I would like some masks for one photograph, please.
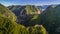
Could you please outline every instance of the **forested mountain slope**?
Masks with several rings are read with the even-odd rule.
[[[7,8],[1,4],[0,5],[0,14],[4,15],[9,18],[13,20],[14,21],[16,21],[16,17],[17,18],[14,13],[11,12],[13,11],[11,11]]]
[[[59,31],[60,27],[60,5],[56,6],[52,6],[52,5],[48,7],[41,15],[42,19],[41,18],[41,22],[46,28],[50,34],[60,34],[60,29]]]

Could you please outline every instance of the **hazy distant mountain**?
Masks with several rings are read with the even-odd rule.
[[[42,9],[43,12],[49,5],[44,5],[42,6],[37,6],[37,7]]]
[[[42,9],[42,11],[43,11],[51,5],[42,5],[44,6],[37,6],[37,7]],[[57,6],[59,4],[54,4],[56,5],[52,5],[53,6]]]

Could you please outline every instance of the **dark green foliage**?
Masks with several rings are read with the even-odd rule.
[[[55,31],[59,29],[60,25],[60,5],[58,6],[50,6],[41,14],[42,18],[41,22],[42,21],[41,23],[43,24],[50,34],[58,34],[58,31]]]
[[[28,22],[26,23],[25,23],[27,27],[27,24],[30,26],[34,26],[36,24],[41,24],[41,18],[40,14],[35,14],[33,15],[29,15],[29,18],[28,16],[25,22]]]

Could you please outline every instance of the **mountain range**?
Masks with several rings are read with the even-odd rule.
[[[60,5],[49,5],[49,6],[31,6],[31,5],[27,5],[27,6],[21,6],[24,7],[24,8],[23,7],[21,11],[24,9],[25,11],[23,11],[23,14],[24,16],[22,17],[22,16],[19,17],[18,19],[20,20],[19,18],[22,18],[24,20],[22,21],[23,23],[22,24],[24,24],[26,27],[28,23],[28,26],[32,26],[36,24],[41,24],[45,26],[46,29],[50,34],[57,34],[57,32],[60,32],[59,30],[59,27],[60,27],[60,21],[59,20],[60,20],[60,16],[59,15],[60,15]],[[28,13],[26,14],[26,19],[25,19],[25,13],[24,13],[25,11],[27,12],[28,11]],[[15,14],[18,14],[19,12],[17,11]],[[43,11],[42,9],[46,9]],[[23,15],[21,13],[19,15]],[[37,12],[35,13],[36,10]],[[25,9],[25,8],[27,8]],[[40,11],[38,12],[38,11]],[[32,12],[30,13],[30,12]],[[17,6],[16,6],[17,7]],[[9,8],[10,9],[10,8]],[[21,9],[21,8],[20,9]],[[13,11],[14,11],[14,10]],[[34,12],[33,12],[34,11]]]
[[[12,8],[10,8],[11,10],[8,9],[7,7],[3,6],[2,4],[0,4],[0,34],[41,34],[42,33],[42,34],[46,34],[47,31],[46,30],[43,25],[39,25],[37,24],[37,25],[34,25],[34,23],[32,21],[38,18],[37,17],[38,15],[37,14],[41,14],[41,13],[37,13],[40,12],[41,9],[34,6],[30,6],[31,5],[23,6],[21,8],[18,7],[18,8],[14,6],[13,7],[15,7],[15,8],[12,9]],[[22,23],[24,22],[24,23],[26,23],[26,26],[24,26],[25,24],[21,25],[21,23],[18,24],[18,22],[20,22],[20,20],[24,20]],[[26,20],[26,22],[24,22]],[[33,24],[31,24],[31,23],[33,23]],[[32,25],[34,25],[33,27]],[[34,9],[32,10],[32,9]],[[31,20],[29,21],[29,20]],[[19,9],[18,9],[19,8]],[[14,10],[13,10],[14,9]],[[17,9],[17,10],[16,9]],[[20,10],[21,9],[21,10]],[[13,10],[13,11],[12,10]],[[19,14],[18,13],[19,13]],[[26,19],[25,19],[26,18]],[[35,22],[35,21],[34,21]],[[30,22],[31,22],[31,23]],[[28,23],[28,24],[27,24]],[[30,24],[29,23],[30,23]],[[26,27],[27,26],[27,27]],[[31,27],[30,26],[31,26]],[[41,32],[40,32],[41,31]]]
[[[1,15],[0,20],[0,29],[1,33],[0,31],[1,34],[3,33],[7,33],[8,34],[10,33],[13,34],[11,33],[15,34],[60,34],[60,5],[50,5],[40,6],[28,5],[24,6],[18,5],[14,5],[6,7],[1,4],[0,5],[0,17]],[[44,9],[44,10],[43,11],[43,9]],[[2,24],[2,25],[1,26],[1,24]],[[31,32],[32,32],[33,33],[31,33]]]
[[[37,8],[39,7],[29,5],[25,6],[21,6],[17,5],[19,6],[8,6],[8,7],[17,17],[17,21],[18,23],[22,23],[29,22],[27,20],[29,19],[30,22],[32,18],[34,21],[37,17],[39,13],[40,15],[42,12],[41,8]]]

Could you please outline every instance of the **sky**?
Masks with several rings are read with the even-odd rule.
[[[60,4],[60,0],[0,0],[0,3],[6,6],[13,5],[47,5],[56,4]]]

